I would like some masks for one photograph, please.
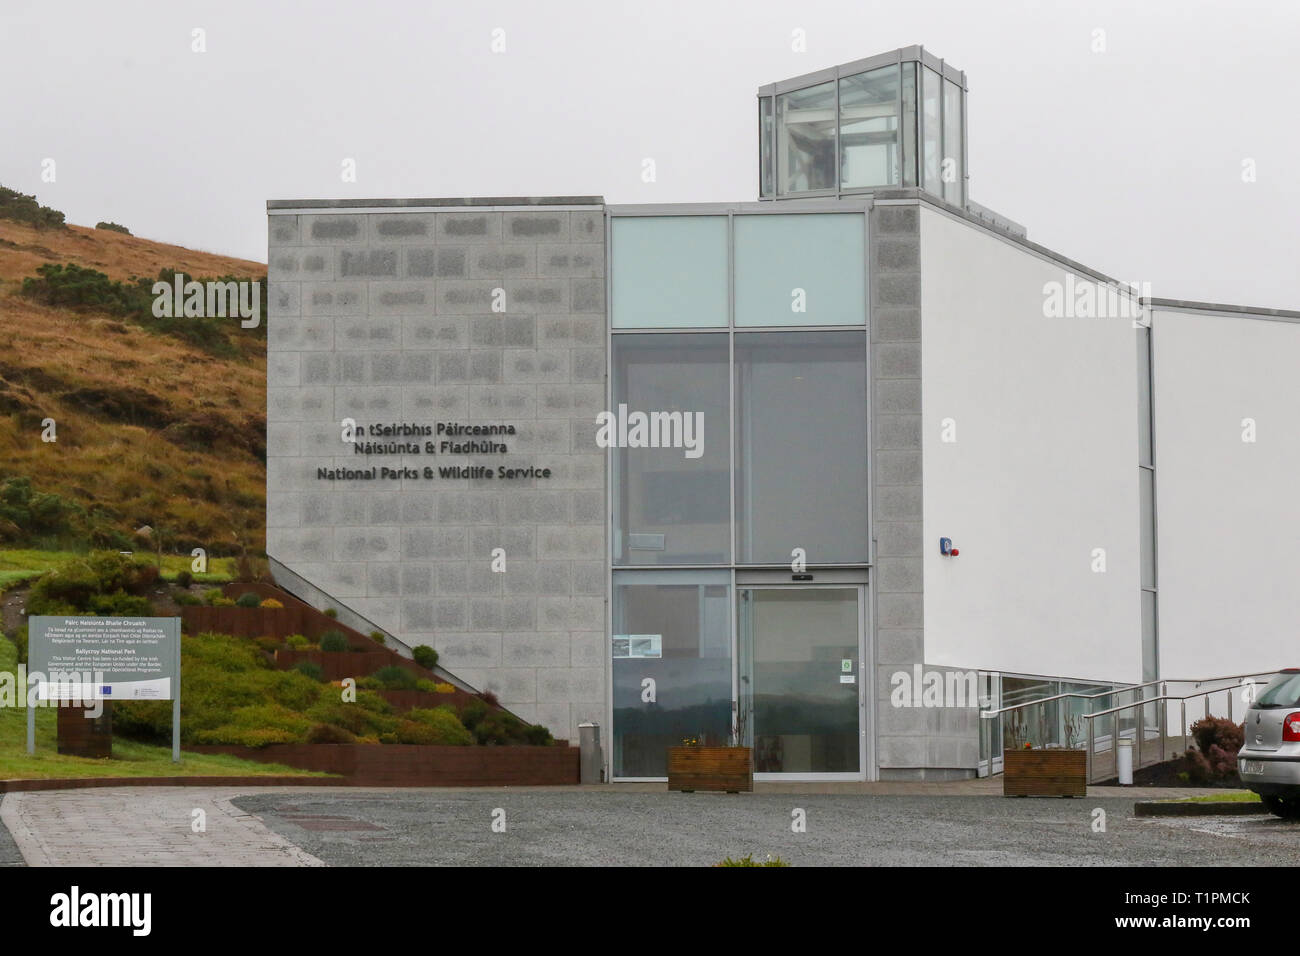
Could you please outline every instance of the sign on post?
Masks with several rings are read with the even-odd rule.
[[[29,617],[28,680],[38,706],[67,702],[99,707],[103,700],[171,700],[173,704],[173,761],[180,762],[180,619],[176,617],[79,617],[35,616]],[[35,710],[28,701],[28,753],[34,753]]]

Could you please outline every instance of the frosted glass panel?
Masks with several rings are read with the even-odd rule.
[[[861,214],[742,215],[735,218],[735,290],[736,326],[865,325],[865,257],[864,220]]]
[[[678,328],[723,327],[727,326],[727,221],[725,217],[669,217],[615,217],[612,224],[611,272],[612,276],[612,325],[616,328]]]

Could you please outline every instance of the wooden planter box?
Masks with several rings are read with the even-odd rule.
[[[691,747],[670,747],[667,752],[668,790],[673,791],[691,792],[695,791],[752,792],[752,764],[751,747],[720,747],[696,746]]]
[[[1086,751],[1067,749],[1006,749],[1004,753],[1003,796],[1045,796],[1086,797]]]

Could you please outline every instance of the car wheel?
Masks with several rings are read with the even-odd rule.
[[[1300,798],[1286,798],[1275,795],[1263,795],[1261,799],[1266,809],[1275,816],[1285,819],[1300,819]]]

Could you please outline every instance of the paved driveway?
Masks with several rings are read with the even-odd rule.
[[[270,828],[331,865],[709,865],[728,857],[777,855],[795,865],[925,865],[1210,866],[1300,863],[1300,827],[1267,817],[1162,820],[1133,818],[1133,798],[1009,799],[993,796],[894,796],[851,794],[690,794],[601,791],[439,790],[391,790],[366,793],[353,791],[268,793],[235,798],[235,805],[262,818]],[[806,812],[806,832],[792,832],[795,810]],[[1105,811],[1106,832],[1093,832],[1095,808]],[[493,832],[497,811],[504,811],[505,832]]]
[[[1132,796],[1092,796],[1085,799],[1007,799],[989,795],[845,793],[680,794],[630,789],[352,789],[314,788],[119,788],[7,794],[0,805],[0,817],[27,863],[35,865],[648,865],[709,865],[726,857],[778,855],[796,866],[837,865],[1115,865],[1210,866],[1300,863],[1300,826],[1268,817],[1134,819]],[[195,809],[204,810],[205,832],[192,830]],[[1093,831],[1096,809],[1105,811],[1105,832]],[[794,833],[795,810],[803,811],[807,831]],[[6,859],[5,840],[0,832],[0,863]]]
[[[0,802],[0,831],[5,830],[28,865],[135,866],[321,865],[321,861],[266,828],[260,821],[228,803],[228,797],[244,790],[177,787],[119,788],[7,793]],[[0,862],[4,859],[4,840],[0,837]]]

